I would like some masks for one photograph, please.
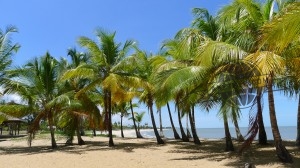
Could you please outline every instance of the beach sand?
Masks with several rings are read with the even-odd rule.
[[[201,139],[202,145],[198,146],[190,142],[182,142],[177,140],[165,139],[166,145],[157,145],[155,139],[140,139],[132,138],[132,130],[126,130],[125,133],[130,138],[122,138],[118,137],[114,138],[115,147],[108,147],[108,138],[98,136],[94,137],[90,136],[83,136],[86,144],[81,146],[77,145],[69,146],[64,146],[65,138],[61,137],[57,137],[58,149],[51,149],[49,135],[38,136],[33,142],[31,148],[27,146],[26,136],[17,138],[0,138],[0,167],[17,168],[71,168],[97,168],[101,167],[124,168],[185,168],[196,167],[200,168],[231,167],[244,167],[245,163],[250,162],[254,163],[257,168],[271,168],[300,167],[300,150],[294,146],[294,142],[284,142],[288,149],[293,156],[294,160],[294,164],[283,164],[278,161],[274,148],[272,144],[264,147],[260,147],[254,143],[251,148],[247,150],[244,154],[240,156],[235,152],[225,152],[224,147],[225,143],[224,140],[209,140]],[[238,149],[239,143],[235,142],[235,148]],[[120,132],[113,132],[118,136]]]

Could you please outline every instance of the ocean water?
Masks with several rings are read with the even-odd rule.
[[[224,138],[225,136],[224,128],[198,128],[197,131],[197,133],[200,138],[216,139]],[[296,126],[282,126],[284,127],[279,127],[280,133],[283,140],[295,140],[296,138]],[[144,129],[146,130],[141,130],[141,134],[146,138],[151,138],[155,137],[154,133],[152,129]],[[163,129],[163,135],[167,138],[174,138],[174,135],[172,129]],[[271,127],[265,127],[267,135],[267,139],[269,140],[273,140],[273,137]],[[240,129],[242,134],[245,136],[248,130],[248,128],[246,127],[241,127]],[[236,138],[235,128],[230,128],[230,132],[232,137]],[[179,128],[176,128],[179,134],[180,136],[180,132]],[[190,132],[191,134],[191,130],[189,130]]]

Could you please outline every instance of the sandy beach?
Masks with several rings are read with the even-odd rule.
[[[283,164],[279,162],[275,154],[275,150],[272,144],[264,147],[260,147],[254,143],[250,149],[240,156],[235,152],[224,152],[224,140],[209,140],[201,139],[202,145],[198,146],[190,142],[182,142],[177,140],[165,139],[166,145],[157,145],[155,139],[140,139],[132,138],[132,130],[126,130],[125,133],[126,138],[122,138],[118,137],[114,138],[115,147],[108,147],[108,138],[98,136],[94,137],[90,136],[83,136],[86,144],[81,146],[77,145],[69,146],[65,146],[65,138],[57,136],[58,149],[51,149],[49,135],[38,136],[33,142],[31,149],[27,144],[27,136],[15,138],[0,138],[0,159],[1,167],[18,168],[37,168],[41,167],[46,168],[66,168],[70,167],[75,168],[92,168],[105,167],[120,168],[124,167],[133,168],[156,168],[158,167],[171,168],[208,167],[210,168],[219,167],[244,167],[245,163],[250,162],[255,163],[257,168],[271,168],[300,167],[300,153],[299,149],[295,147],[293,142],[284,142],[294,158],[294,164]],[[235,142],[236,149],[238,149],[239,143]],[[118,136],[119,130],[113,133]]]

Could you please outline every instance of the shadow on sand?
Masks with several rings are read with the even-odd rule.
[[[231,167],[244,167],[245,163],[253,163],[257,166],[271,165],[275,163],[281,167],[288,168],[300,167],[300,149],[294,145],[294,142],[286,141],[284,143],[289,151],[292,155],[294,160],[294,164],[284,164],[279,162],[275,153],[275,149],[271,140],[267,146],[261,146],[255,143],[241,155],[236,152],[224,152],[225,144],[224,140],[202,140],[202,145],[195,145],[191,142],[183,142],[171,139],[166,139],[166,145],[157,145],[155,139],[145,139],[138,143],[131,138],[117,138],[118,140],[114,147],[108,147],[108,142],[86,141],[86,145],[81,146],[77,145],[67,146],[62,143],[58,143],[58,148],[53,149],[46,144],[42,146],[24,147],[12,146],[4,147],[0,147],[0,154],[10,155],[19,154],[33,155],[35,154],[55,152],[59,151],[68,154],[83,154],[88,151],[98,151],[117,150],[125,152],[133,152],[137,149],[147,148],[149,150],[160,150],[160,147],[167,145],[171,146],[167,153],[182,153],[182,156],[178,158],[173,158],[169,161],[176,160],[188,161],[206,159],[215,162],[219,162],[229,158],[229,161],[226,166]],[[238,150],[238,148],[241,144],[237,142],[234,142],[235,149]],[[1,138],[0,141],[5,140],[5,138]],[[24,140],[26,138],[20,137]],[[21,138],[19,137],[14,139]]]

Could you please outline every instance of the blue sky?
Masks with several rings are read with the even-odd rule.
[[[10,0],[8,1],[0,0],[1,9],[0,11],[1,29],[8,25],[14,25],[19,29],[19,33],[13,34],[12,39],[21,45],[21,49],[13,58],[13,65],[22,65],[35,57],[43,56],[48,50],[52,56],[58,57],[66,57],[67,49],[75,47],[80,50],[76,42],[79,36],[95,37],[94,32],[95,28],[102,28],[109,31],[117,31],[116,37],[118,42],[123,42],[128,39],[132,39],[137,41],[141,49],[154,53],[158,51],[162,41],[173,37],[178,30],[190,26],[192,19],[191,9],[195,7],[206,8],[214,15],[218,9],[230,2],[229,0],[215,0],[211,1],[203,0],[190,0],[186,1],[172,0],[145,0],[141,1],[135,0],[128,0],[124,1],[118,0],[42,0],[28,0],[24,1]],[[276,100],[279,125],[296,125],[296,111],[297,106],[294,99],[290,100],[278,95]],[[209,114],[200,111],[196,116],[197,127],[223,127],[222,120],[216,117],[216,111]],[[266,125],[270,125],[268,119],[267,103],[265,103],[265,108],[264,112]],[[241,121],[241,126],[247,126],[247,113],[245,112]],[[163,115],[165,126],[170,126],[167,115]],[[147,115],[143,122],[152,123]],[[135,111],[147,111],[142,107]],[[117,120],[118,116],[113,117]]]

